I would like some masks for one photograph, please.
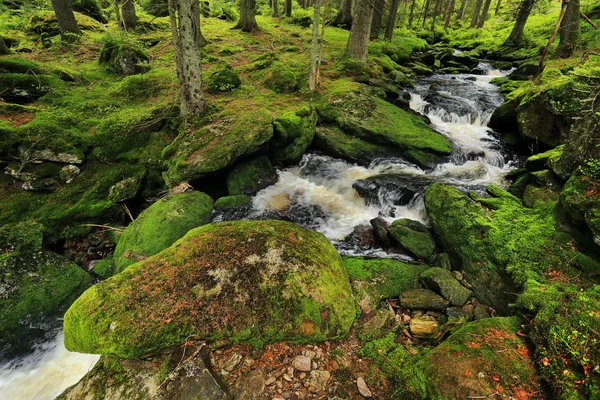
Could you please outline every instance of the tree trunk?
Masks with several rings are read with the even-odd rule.
[[[118,0],[114,0],[113,4],[116,18],[117,24],[118,22],[118,27],[122,29],[123,28],[121,16],[120,11],[120,1]]]
[[[277,17],[279,16],[278,5],[278,0],[272,0],[272,17]]]
[[[535,77],[536,81],[541,75],[545,67],[545,60],[549,50],[563,21],[565,15],[568,7],[568,2],[563,1],[561,12],[557,21],[554,29],[551,35],[545,48],[544,49],[540,58],[538,71]]]
[[[292,9],[292,0],[285,0],[284,5],[284,13],[286,17],[291,17]]]
[[[454,11],[455,4],[455,0],[450,0],[449,5],[446,11],[446,13],[444,29],[447,30],[450,24],[452,15],[453,15]]]
[[[503,46],[514,47],[518,47],[522,39],[523,31],[534,4],[535,0],[523,0],[520,6],[514,26],[509,36],[503,44]]]
[[[52,5],[54,9],[58,22],[61,34],[61,37],[63,41],[71,43],[76,41],[78,35],[82,35],[73,12],[70,0],[52,0]]]
[[[409,28],[412,28],[413,21],[414,15],[414,7],[415,9],[416,0],[412,0],[410,10],[408,24]],[[393,6],[394,0],[392,0],[392,8]],[[391,15],[392,9],[390,12],[390,16]],[[399,7],[396,7],[396,11],[397,13],[397,8]],[[395,18],[394,20],[394,25],[395,23]]]
[[[441,7],[444,0],[436,0],[435,9],[434,7],[434,12],[432,20],[431,29],[429,29],[433,32],[435,30],[435,26],[437,18],[438,15]]]
[[[121,11],[122,20],[123,26],[126,31],[130,31],[135,29],[138,20],[135,9],[135,5],[133,0],[122,0]]]
[[[487,17],[491,3],[491,0],[485,0],[485,1],[482,12],[479,19],[477,27],[482,29],[484,25],[487,18]]]
[[[371,26],[371,38],[376,39],[379,35],[381,28],[385,4],[385,0],[374,0],[374,5],[373,16]]]
[[[200,39],[200,19],[199,4],[197,0],[168,0],[168,7],[173,39],[177,74],[180,90],[181,116],[187,120],[202,116],[205,111],[205,103],[202,85],[202,71],[201,54],[199,45]]]
[[[368,46],[370,35],[370,30],[373,14],[374,0],[358,0],[356,6],[355,15],[345,51],[345,57],[352,58],[359,60],[362,64],[366,63],[368,51]]]
[[[390,12],[388,18],[387,25],[386,23],[385,39],[390,40],[392,39],[394,30],[396,24],[398,9],[400,4],[400,0],[392,0],[391,5]],[[415,0],[412,1],[413,8],[415,3]],[[412,15],[412,7],[411,9],[411,17]]]
[[[0,55],[10,54],[10,50],[5,41],[3,37],[0,34]]]
[[[495,10],[494,15],[498,15],[498,12],[499,14],[501,8],[502,0],[497,0],[497,2]]]
[[[423,17],[422,26],[424,28],[426,24],[427,15],[429,10],[430,2],[432,0],[426,0],[424,7],[423,13]]]
[[[477,26],[483,2],[483,0],[476,0],[475,8],[474,8],[470,26],[468,27],[470,28],[474,28]]]
[[[240,0],[240,18],[238,23],[233,29],[240,29],[245,32],[252,32],[258,28],[255,17],[256,7],[256,0]]]
[[[341,4],[340,9],[333,22],[334,26],[343,28],[350,29],[352,25],[353,16],[352,11],[352,0],[342,0]]]
[[[314,10],[313,27],[312,31],[311,52],[310,70],[309,81],[309,90],[315,91],[317,87],[317,66],[319,54],[319,26],[320,18],[321,0],[315,0]]]
[[[567,8],[559,29],[560,41],[556,53],[556,57],[565,58],[572,56],[579,42],[580,30],[580,4],[579,0],[563,0],[563,4],[567,3]]]
[[[457,19],[458,20],[462,20],[464,17],[465,12],[468,1],[469,0],[462,0],[461,7],[458,14]]]

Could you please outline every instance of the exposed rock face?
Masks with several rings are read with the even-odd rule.
[[[400,298],[401,306],[411,309],[425,310],[442,311],[449,305],[449,302],[432,291],[425,289],[414,289],[402,293]]]
[[[192,191],[168,196],[154,203],[140,214],[137,219],[126,228],[116,247],[114,259],[116,272],[120,272],[130,265],[149,257],[165,249],[186,234],[189,230],[205,224],[209,222],[213,209],[213,200],[206,194],[196,191]]]
[[[422,119],[378,98],[366,94],[354,92],[347,92],[331,96],[327,102],[318,107],[318,111],[325,123],[334,124],[342,130],[330,127],[328,135],[317,133],[319,146],[333,155],[352,161],[368,162],[379,156],[394,156],[402,157],[423,167],[431,166],[453,150],[447,139],[429,127]]]
[[[312,142],[315,135],[318,115],[312,106],[307,105],[294,112],[288,112],[281,115],[277,116],[274,122],[274,134],[273,139],[270,143],[269,157],[275,164],[293,164],[299,162],[301,158]]]
[[[448,270],[440,268],[431,268],[420,274],[420,279],[424,286],[434,291],[450,301],[453,306],[461,307],[466,303],[471,296],[472,292],[461,285]]]
[[[420,360],[414,364],[413,371],[408,380],[408,386],[424,398],[465,398],[498,391],[500,386],[503,395],[518,398],[543,399],[543,391],[535,370],[532,357],[524,340],[518,336],[519,322],[517,318],[493,318],[470,323],[459,330],[441,344],[430,351]]]
[[[127,44],[110,41],[105,44],[100,53],[99,63],[106,65],[109,70],[115,74],[125,76],[144,73],[150,70],[149,58],[140,48]]]
[[[323,235],[283,221],[237,221],[204,226],[193,230],[170,248],[129,268],[110,279],[96,285],[82,295],[65,315],[65,343],[68,349],[75,351],[135,357],[184,341],[191,336],[204,340],[224,338],[257,346],[278,341],[313,342],[338,338],[346,334],[356,316],[350,285],[339,254]]]
[[[264,156],[262,156],[246,161],[236,166],[227,176],[227,185],[228,191],[231,196],[244,195],[251,195],[273,184],[277,181],[277,173],[268,158]]]

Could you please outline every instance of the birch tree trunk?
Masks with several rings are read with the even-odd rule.
[[[205,111],[205,103],[202,85],[202,70],[200,46],[200,19],[199,4],[197,0],[168,0],[168,5],[175,55],[177,75],[180,89],[181,116],[186,120],[202,116]]]
[[[319,28],[320,18],[321,0],[315,0],[314,9],[314,13],[312,33],[311,50],[311,61],[310,65],[309,86],[309,90],[315,91],[317,87],[317,66],[319,55]]]
[[[252,32],[258,28],[255,17],[256,9],[256,0],[240,0],[240,18],[237,25],[232,29],[240,29],[245,32]]]
[[[78,26],[76,19],[72,10],[71,1],[69,0],[51,0],[58,22],[62,40],[71,43],[75,41],[78,35],[82,35],[82,33]]]
[[[362,64],[366,63],[368,51],[368,46],[370,35],[370,30],[373,14],[374,0],[358,0],[356,5],[355,14],[347,45],[345,51],[345,57],[351,58],[359,60]]]

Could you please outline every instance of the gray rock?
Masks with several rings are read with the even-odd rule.
[[[472,320],[473,316],[472,313],[469,312],[459,307],[448,307],[445,312],[449,319],[451,318],[460,319],[464,319],[468,321]]]
[[[413,318],[410,322],[410,329],[413,336],[417,338],[432,338],[438,333],[439,329],[439,325],[437,321],[432,319],[422,317]]]
[[[315,371],[311,371],[310,376],[310,382],[314,387],[320,391],[322,391],[326,389],[327,388],[327,384],[331,376],[330,372],[326,371],[322,371],[316,370]]]
[[[451,272],[445,269],[433,267],[423,272],[420,277],[421,283],[426,287],[434,291],[450,301],[451,304],[455,306],[463,306],[471,296],[472,292],[464,287],[453,277]]]
[[[362,396],[366,398],[370,398],[372,397],[372,393],[368,387],[363,377],[359,377],[357,380],[357,387],[360,394]]]
[[[476,304],[473,311],[473,316],[475,320],[490,318],[490,314],[488,313],[487,309],[484,305],[480,304]]]
[[[448,306],[449,302],[432,291],[425,289],[416,289],[403,292],[400,298],[401,305],[406,308],[413,309],[443,311]]]
[[[296,370],[304,372],[310,372],[311,370],[311,360],[309,357],[302,355],[298,355],[300,356],[296,356],[292,362],[292,364]]]
[[[240,381],[238,385],[235,397],[236,400],[252,400],[260,398],[265,388],[265,378],[263,372],[258,369],[251,372]],[[202,396],[197,398],[202,399]]]
[[[431,257],[436,246],[435,240],[427,227],[420,222],[408,219],[398,219],[391,224],[388,229],[389,234],[404,248],[417,257],[423,259],[427,259]]]

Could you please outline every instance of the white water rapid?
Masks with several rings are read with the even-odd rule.
[[[0,366],[0,399],[13,400],[51,400],[61,394],[65,389],[79,381],[95,364],[100,356],[69,352],[64,347],[62,330],[57,330],[52,340],[36,346],[33,353],[23,358],[17,359]]]
[[[435,75],[421,79],[411,93],[410,107],[429,118],[433,127],[451,140],[455,148],[448,161],[430,170],[424,170],[401,159],[377,159],[365,168],[323,155],[309,154],[305,155],[299,166],[279,171],[279,179],[276,184],[259,192],[253,200],[253,212],[248,218],[283,217],[321,232],[331,240],[343,254],[361,254],[375,256],[386,256],[381,249],[366,252],[346,245],[342,242],[358,225],[368,225],[371,219],[380,216],[389,221],[400,218],[410,218],[427,223],[422,194],[431,183],[441,181],[466,189],[483,191],[486,186],[491,184],[504,185],[504,177],[514,166],[494,132],[486,128],[492,113],[502,102],[498,88],[490,82],[493,78],[506,75],[509,71],[503,72],[492,69],[488,64],[480,63],[479,69],[485,71],[486,75]]]

